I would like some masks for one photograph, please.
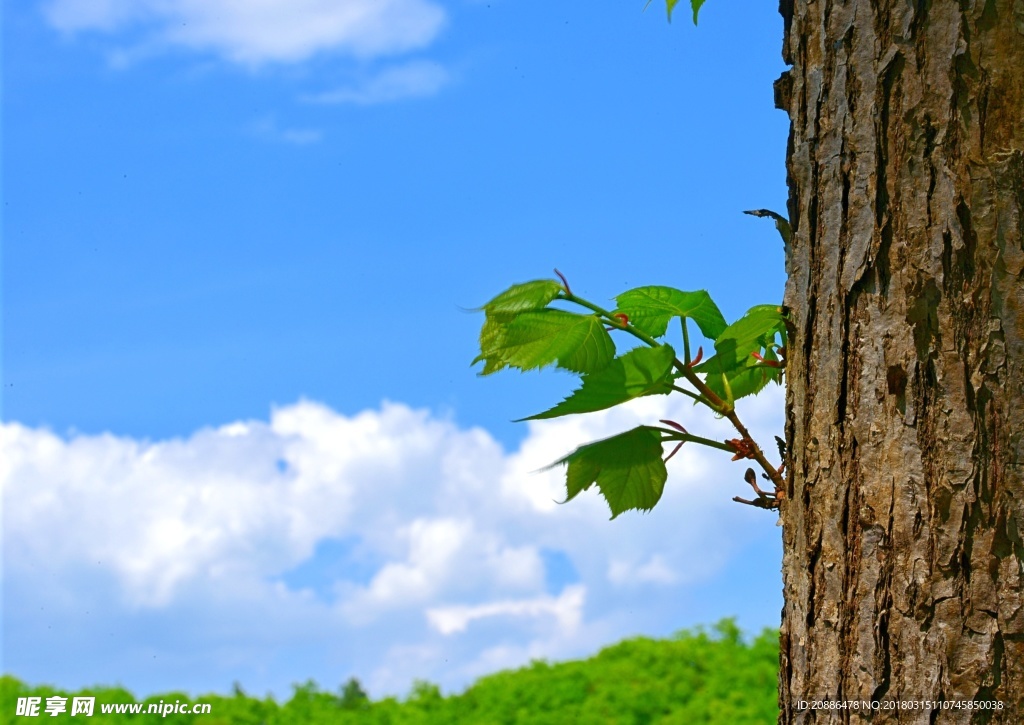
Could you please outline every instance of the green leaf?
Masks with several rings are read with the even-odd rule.
[[[662,345],[656,348],[639,347],[615,359],[602,370],[583,375],[582,387],[553,408],[521,420],[547,419],[566,415],[592,412],[612,407],[638,397],[655,394],[668,394],[672,388],[672,365],[676,353],[669,345]]]
[[[559,282],[552,280],[535,280],[530,282],[514,285],[491,300],[482,307],[488,316],[506,313],[516,313],[543,309],[564,289]]]
[[[756,364],[738,368],[725,373],[733,401],[758,393],[772,380],[780,381],[780,369]],[[724,400],[728,397],[722,377],[722,373],[706,375],[705,383],[714,393]]]
[[[507,325],[515,318],[515,314],[500,314],[488,315],[481,329],[480,338],[480,345],[481,353],[472,361],[471,365],[483,360],[485,366],[479,375],[487,375],[502,369],[508,364],[500,352],[505,344]]]
[[[653,337],[660,337],[666,334],[668,324],[673,317],[692,318],[705,337],[714,340],[726,327],[726,322],[719,309],[705,289],[687,293],[667,286],[648,286],[630,290],[615,297],[618,306],[615,312],[628,315],[630,325]]]
[[[778,359],[771,346],[780,332],[785,337],[785,319],[781,307],[774,305],[760,305],[752,308],[742,317],[724,330],[715,341],[715,355],[693,369],[696,373],[706,374],[705,382],[714,393],[724,399],[730,397],[735,400],[757,393],[771,381],[781,379],[781,370],[758,363],[750,353],[764,351],[763,356],[766,360]],[[727,381],[729,390],[725,390]]]
[[[777,333],[785,330],[785,318],[779,305],[759,305],[752,308],[741,318],[727,327],[715,340],[716,355],[695,368],[695,372],[719,372],[731,370],[749,364],[751,352],[758,352],[772,343]]]
[[[606,439],[581,446],[551,466],[567,463],[567,502],[595,483],[610,507],[613,519],[623,512],[632,509],[651,510],[661,497],[667,476],[666,466],[662,458],[661,434],[658,430],[647,426],[640,426],[629,431]]]
[[[472,363],[484,361],[485,365],[481,375],[487,375],[509,366],[524,370],[537,369],[552,364],[580,373],[595,372],[607,366],[614,356],[614,345],[600,319],[594,315],[582,315],[554,309],[542,309],[530,312],[490,314],[482,329],[480,341],[481,352]]]
[[[699,11],[705,0],[691,0],[691,7],[693,11],[693,19],[695,26],[697,23],[697,19]],[[671,22],[673,10],[678,3],[678,0],[666,0],[666,4],[668,19],[669,22]]]
[[[698,17],[698,13],[705,1],[706,0],[691,0],[691,5],[693,12],[693,19],[694,25],[697,25]]]
[[[766,361],[779,362],[780,358],[776,352],[775,348],[769,345],[764,349],[763,358]],[[784,347],[785,339],[785,328],[783,328],[781,332],[782,341]]]

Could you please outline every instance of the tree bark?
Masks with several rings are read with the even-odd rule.
[[[781,634],[780,722],[1024,723],[1024,261],[1024,0],[781,0],[785,24],[784,59],[793,67],[776,83],[776,102],[792,119],[787,161],[792,239],[788,252],[785,302],[795,323],[787,363],[788,499],[782,504],[784,604]],[[801,702],[877,702],[876,709],[801,710]],[[1002,710],[963,707],[999,700]]]

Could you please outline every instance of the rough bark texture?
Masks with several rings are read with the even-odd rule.
[[[793,241],[788,251],[786,299],[796,326],[788,363],[788,499],[783,506],[785,604],[781,640],[780,722],[1024,723],[1024,271],[1024,0],[781,0],[786,31],[783,57],[793,67],[776,85],[777,103],[792,119],[788,164]],[[880,710],[801,711],[799,701],[878,701]],[[1003,710],[927,709],[924,701],[1002,701]],[[921,709],[885,710],[895,700]]]

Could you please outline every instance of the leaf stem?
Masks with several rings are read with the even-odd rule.
[[[681,364],[677,359],[675,362],[676,366],[683,374],[687,381],[694,386],[701,395],[707,400],[706,404],[717,413],[723,415],[727,415],[734,410],[734,406],[724,401],[705,384],[689,366]]]
[[[680,321],[682,332],[682,337],[684,345],[684,361],[689,368],[691,364],[690,344],[689,343],[688,328],[686,318],[681,316]]]
[[[671,385],[672,389],[689,397],[700,403],[713,408],[710,402],[705,398],[691,391],[676,385]]]
[[[687,433],[683,433],[668,428],[664,428],[657,426],[649,426],[668,435],[662,440],[675,440],[687,442],[691,442],[733,453],[734,449],[726,443]]]
[[[572,294],[564,293],[559,293],[558,298],[574,303],[587,308],[604,318],[617,329],[624,331],[631,334],[652,347],[659,347],[661,344],[654,338],[636,329],[632,326],[625,323],[619,318],[614,317],[612,313],[589,301]],[[677,359],[676,364],[680,364]]]

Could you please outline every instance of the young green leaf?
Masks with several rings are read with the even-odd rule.
[[[563,288],[561,284],[554,280],[536,280],[512,286],[485,304],[482,308],[488,316],[506,313],[516,313],[543,309],[549,303],[556,298]]]
[[[758,393],[772,380],[780,381],[780,370],[762,365],[754,364],[733,369],[723,373],[708,373],[705,382],[712,391],[722,399],[726,399],[730,392],[733,401]],[[729,387],[728,392],[722,377],[724,375],[728,381]]]
[[[618,306],[615,312],[627,315],[631,324],[639,330],[655,338],[665,335],[669,323],[673,317],[692,318],[705,337],[714,340],[727,326],[721,312],[705,290],[686,292],[666,286],[648,286],[630,290],[615,297]]]
[[[661,433],[656,429],[646,426],[640,426],[629,431],[606,439],[581,446],[551,466],[567,463],[567,502],[595,483],[610,507],[613,519],[623,512],[632,509],[651,510],[661,497],[667,476],[666,466],[662,458]]]
[[[759,305],[750,309],[744,316],[724,329],[715,340],[716,355],[696,368],[696,372],[728,371],[748,365],[750,361],[750,353],[757,352],[771,344],[778,332],[785,332],[785,318],[779,305]]]
[[[484,361],[483,376],[508,367],[514,367],[524,371],[554,364],[578,373],[595,372],[607,366],[614,356],[614,345],[601,320],[594,315],[582,315],[554,309],[542,309],[518,314],[498,313],[489,315],[481,331],[481,352],[472,363]]]
[[[654,394],[666,394],[672,391],[672,365],[676,353],[669,345],[662,345],[656,348],[639,347],[615,359],[601,370],[583,375],[581,387],[560,403],[547,411],[521,420],[547,419],[567,415],[591,412],[612,407],[638,397]]]
[[[752,353],[764,351],[763,358],[770,361],[778,360],[771,346],[779,332],[785,335],[785,318],[781,308],[776,305],[760,305],[752,308],[741,318],[727,327],[715,341],[715,355],[694,368],[696,373],[706,374],[705,382],[714,393],[724,399],[736,400],[759,392],[772,380],[781,381],[781,370],[763,364],[752,357]]]
[[[770,304],[752,306],[743,316],[733,323],[722,333],[722,337],[731,337],[737,339],[756,339],[776,332],[784,328],[785,317],[782,306]]]

